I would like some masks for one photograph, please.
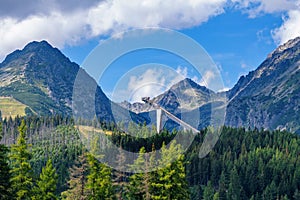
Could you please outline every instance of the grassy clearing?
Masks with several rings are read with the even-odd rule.
[[[3,118],[11,116],[13,118],[17,116],[17,115],[21,116],[25,116],[25,109],[27,106],[21,103],[13,98],[9,97],[0,97],[0,108],[2,115]]]
[[[82,135],[83,136],[86,138],[88,138],[88,135],[94,133],[102,134],[111,135],[112,133],[112,131],[103,131],[102,129],[96,128],[89,126],[84,126],[81,125],[77,126],[78,129]]]

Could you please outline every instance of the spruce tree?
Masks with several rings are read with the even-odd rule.
[[[7,157],[8,150],[6,146],[2,144],[0,144],[0,199],[7,200],[5,199],[10,199],[11,194],[10,191],[11,190],[10,185],[10,180],[9,182],[10,176],[10,169],[8,163],[8,155]],[[0,140],[1,142],[2,134],[2,122],[0,117]]]
[[[123,199],[126,192],[127,182],[127,176],[125,171],[126,163],[126,158],[124,152],[124,151],[121,146],[121,143],[120,146],[118,150],[118,154],[116,160],[116,164],[118,167],[118,171],[115,171],[114,174],[114,179],[113,181],[116,188],[116,195],[119,200]]]
[[[26,132],[26,127],[25,122],[23,119],[18,129],[19,131],[19,135],[17,141],[17,143],[11,147],[11,153],[9,157],[10,157],[11,163],[11,171],[10,169],[11,176],[10,181],[12,185],[12,189],[14,194],[15,194],[17,200],[26,200],[31,198],[32,192],[33,181],[32,178],[32,170],[31,166],[29,162],[31,155],[29,151],[28,150],[28,146],[26,142],[25,134]]]
[[[277,197],[277,190],[276,185],[274,181],[272,181],[270,185],[267,186],[263,193],[262,198],[264,200],[275,200]]]
[[[172,141],[169,148],[167,149],[164,143],[161,149],[162,151],[162,156],[159,162],[162,168],[157,171],[157,177],[152,185],[154,191],[154,195],[152,195],[152,199],[179,199],[183,200],[185,199],[189,199],[189,192],[187,183],[186,178],[184,163],[184,156],[181,154],[182,152],[181,146]]]
[[[139,157],[135,160],[133,165],[130,166],[133,171],[137,170],[139,171],[131,176],[130,175],[128,188],[129,192],[128,195],[129,199],[144,200],[150,200],[151,196],[151,172],[149,172],[149,166],[150,168],[149,160],[146,156],[146,151],[144,147],[142,147],[139,152]]]
[[[88,166],[86,157],[86,153],[82,153],[79,157],[75,164],[74,164],[70,170],[70,179],[68,182],[68,190],[62,193],[62,197],[67,200],[83,200],[87,198],[86,195],[86,188],[85,190],[87,179],[87,174]]]
[[[92,154],[88,154],[88,159],[89,173],[87,177],[87,196],[89,200],[108,199],[115,199],[114,192],[114,188],[112,184],[111,175],[112,173],[110,168],[104,164],[99,162]]]
[[[45,167],[43,168],[38,181],[37,180],[37,185],[34,189],[34,194],[35,192],[33,199],[40,200],[53,200],[58,199],[58,198],[55,193],[56,191],[58,174],[57,176],[55,168],[53,168],[52,161],[50,158],[47,162]]]
[[[228,189],[227,198],[228,199],[233,200],[237,200],[242,199],[242,188],[241,186],[239,176],[236,167],[235,167],[231,170],[230,177],[230,181]]]
[[[225,171],[222,171],[221,176],[219,182],[219,200],[226,200],[227,198],[227,185],[226,180]]]

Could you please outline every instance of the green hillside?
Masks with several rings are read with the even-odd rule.
[[[2,115],[3,118],[11,116],[13,118],[15,118],[18,114],[19,116],[23,116],[25,115],[25,111],[26,105],[23,104],[13,98],[9,97],[0,97],[0,108]]]

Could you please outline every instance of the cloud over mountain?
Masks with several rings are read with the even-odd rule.
[[[175,29],[179,29],[186,28],[198,25],[206,21],[211,17],[224,12],[223,8],[227,0],[214,0],[210,1],[202,0],[193,1],[179,0],[155,0],[151,1],[143,0],[133,0],[129,3],[125,0],[114,0],[112,1],[90,1],[90,3],[80,0],[78,4],[68,1],[63,1],[63,3],[58,3],[58,1],[28,1],[25,5],[16,3],[15,1],[2,1],[0,11],[0,24],[1,28],[0,33],[1,43],[0,57],[17,48],[21,48],[30,41],[44,39],[61,48],[66,44],[73,45],[83,40],[104,35],[108,35],[133,28],[154,27],[161,27]]]
[[[57,47],[62,48],[66,45],[76,45],[82,41],[101,36],[109,36],[116,33],[134,28],[153,27],[161,27],[179,30],[200,25],[213,17],[224,13],[229,9],[236,9],[248,14],[252,18],[258,17],[263,14],[270,13],[279,13],[283,15],[283,24],[272,32],[273,38],[277,43],[282,43],[300,34],[299,26],[300,22],[300,0],[189,0],[131,0],[129,4],[127,0],[113,0],[109,1],[99,0],[83,1],[77,0],[73,1],[69,0],[63,1],[54,0],[50,1],[36,0],[38,1],[29,0],[25,3],[21,3],[16,0],[0,0],[0,47],[0,61],[8,53],[17,48],[22,48],[29,42],[35,40],[47,40]]]

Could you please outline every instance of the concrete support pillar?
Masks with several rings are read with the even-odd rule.
[[[162,128],[161,125],[162,127],[162,110],[160,109],[155,110],[157,111],[156,114],[156,119],[157,117],[156,121],[157,129],[157,133],[161,133],[160,132]]]

